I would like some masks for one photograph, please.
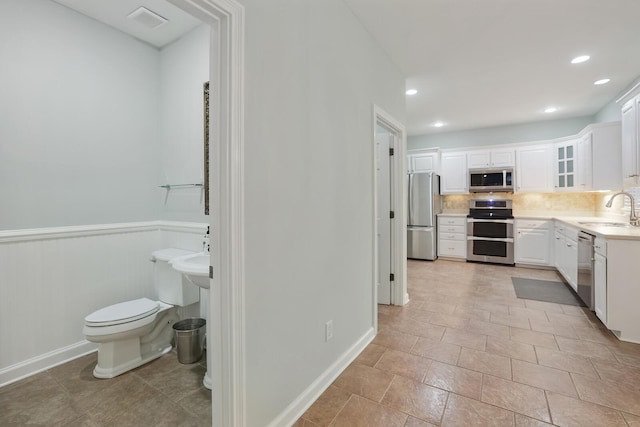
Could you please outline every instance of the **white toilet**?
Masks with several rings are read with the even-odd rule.
[[[172,350],[173,324],[179,320],[176,306],[186,306],[199,301],[199,288],[183,279],[181,274],[169,265],[169,260],[179,256],[189,255],[194,252],[179,249],[169,248],[153,252],[152,259],[155,263],[154,270],[154,283],[159,301],[142,298],[112,305],[96,311],[86,316],[83,331],[88,341],[98,343],[98,362],[92,374],[97,378],[112,378],[157,358]]]

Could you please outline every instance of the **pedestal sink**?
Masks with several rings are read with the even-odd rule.
[[[170,263],[174,269],[182,273],[190,282],[199,287],[205,289],[210,289],[209,274],[210,254],[208,253],[201,252],[194,254],[188,255],[172,259]]]
[[[201,295],[200,300],[202,305],[203,301],[207,313],[209,308],[208,299],[208,290],[210,287],[209,268],[210,262],[210,253],[201,252],[194,254],[188,255],[172,259],[170,263],[173,268],[181,273],[191,283],[201,288]],[[207,389],[211,390],[212,386],[212,381],[207,368],[207,371],[203,380],[203,384]],[[210,365],[212,352],[207,350],[207,367]],[[209,321],[206,325],[207,338],[209,335]]]

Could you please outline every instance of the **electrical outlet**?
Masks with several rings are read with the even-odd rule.
[[[334,321],[330,320],[326,322],[325,327],[325,342],[327,342],[333,338],[333,322]]]

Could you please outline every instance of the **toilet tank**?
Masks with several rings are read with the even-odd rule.
[[[154,283],[158,299],[163,302],[178,306],[186,306],[195,303],[199,301],[199,288],[188,281],[182,274],[171,267],[168,261],[175,257],[193,254],[193,251],[171,248],[155,250],[151,255],[154,262]]]

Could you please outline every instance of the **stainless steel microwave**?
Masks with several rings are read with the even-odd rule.
[[[496,192],[500,191],[507,192],[512,192],[514,187],[513,178],[513,168],[496,168],[492,169],[469,169],[469,192]]]

